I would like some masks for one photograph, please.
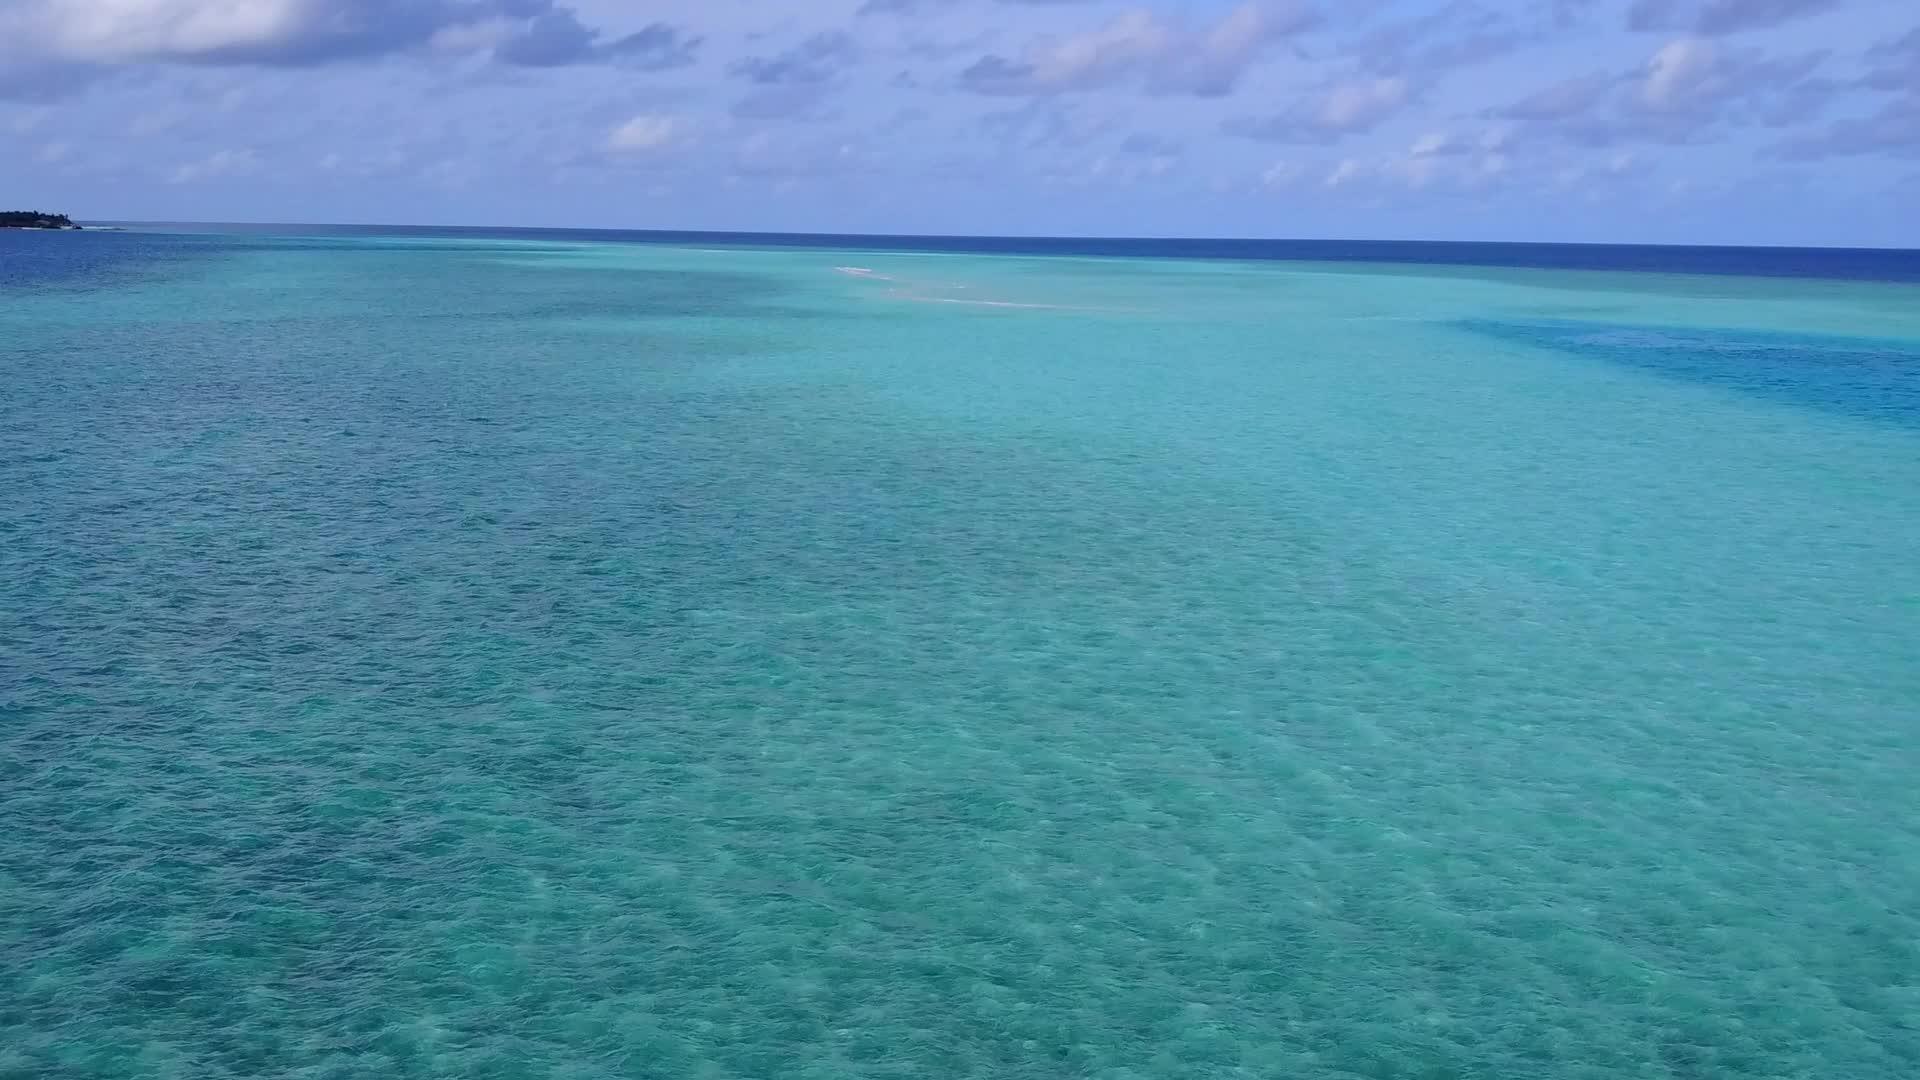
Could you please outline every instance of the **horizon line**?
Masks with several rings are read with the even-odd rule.
[[[101,218],[70,221],[101,226],[233,226],[265,228],[440,229],[445,230],[540,232],[582,232],[672,236],[890,240],[1128,242],[1191,242],[1245,244],[1411,244],[1441,246],[1490,246],[1673,249],[1742,251],[1920,253],[1920,247],[1842,245],[1812,245],[1521,240],[1270,236],[993,233],[830,232],[819,231],[591,226],[408,223],[344,221],[186,220]]]

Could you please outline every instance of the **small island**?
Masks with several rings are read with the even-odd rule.
[[[0,228],[39,229],[82,229],[65,214],[53,214],[36,211],[0,211]]]

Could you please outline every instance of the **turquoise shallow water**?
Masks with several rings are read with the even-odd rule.
[[[0,742],[0,1077],[1912,1077],[1920,1066],[1920,286],[1568,272],[362,238],[0,237]]]

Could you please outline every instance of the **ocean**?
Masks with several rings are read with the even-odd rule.
[[[1920,253],[1560,246],[829,238],[404,229],[251,228],[0,235],[0,1078],[102,1078],[1551,1078],[1736,1077],[1908,1080],[1920,1066]]]

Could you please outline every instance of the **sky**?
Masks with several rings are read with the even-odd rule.
[[[1920,246],[1920,0],[634,0],[0,0],[0,206],[65,211],[83,220],[283,221],[958,234],[1311,237]]]

